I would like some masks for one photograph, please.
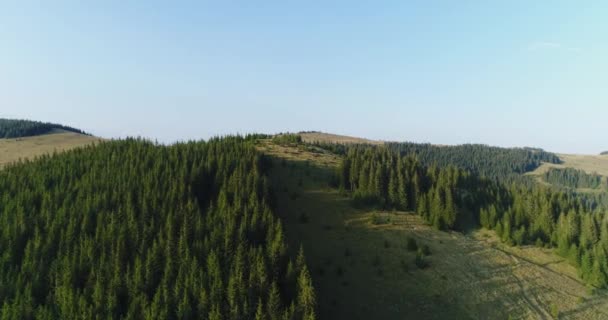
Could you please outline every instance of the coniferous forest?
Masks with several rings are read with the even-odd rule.
[[[606,188],[606,185],[603,181],[601,176],[595,173],[589,174],[581,170],[570,168],[561,169],[551,168],[543,175],[543,179],[548,183],[569,188],[584,188],[593,189]]]
[[[442,230],[452,229],[461,230],[480,226],[494,230],[504,242],[513,245],[532,244],[556,248],[558,253],[566,258],[579,269],[580,276],[589,284],[598,287],[608,287],[608,217],[598,203],[571,193],[567,193],[537,184],[532,185],[514,182],[504,183],[495,179],[488,179],[450,165],[444,167],[435,165],[425,166],[416,158],[417,154],[408,155],[394,151],[394,147],[357,146],[353,147],[342,146],[346,149],[344,160],[338,171],[340,189],[350,193],[357,203],[378,206],[384,209],[413,210],[431,225]]]
[[[451,146],[441,146],[428,144],[408,143],[391,143],[387,146],[392,150],[404,154],[414,154],[425,165],[430,165],[435,164],[441,167],[453,165],[459,168],[479,175],[491,178],[504,179],[532,171],[540,166],[542,162],[558,164],[560,160],[558,156],[552,153],[536,148],[504,148],[475,144],[470,144]]]
[[[24,120],[0,119],[0,138],[15,138],[39,135],[48,133],[54,130],[63,130],[77,133],[86,134],[81,130],[62,125],[35,121]]]
[[[11,319],[315,319],[315,294],[302,250],[297,256],[287,247],[282,225],[273,212],[271,191],[265,172],[269,163],[254,148],[251,138],[229,137],[205,142],[193,142],[164,146],[137,139],[107,142],[57,155],[12,165],[0,171],[0,299],[0,319]]]

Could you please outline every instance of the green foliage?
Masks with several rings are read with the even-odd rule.
[[[302,139],[300,135],[298,134],[284,133],[286,134],[279,134],[274,136],[272,140],[274,144],[283,145],[291,145],[298,144],[302,143]]]
[[[208,141],[162,146],[140,140],[131,139],[106,143],[7,167],[0,172],[0,308],[0,314],[19,319],[138,318],[186,319],[191,318],[225,319],[309,319],[314,318],[315,296],[302,251],[294,265],[289,258],[282,225],[270,206],[271,192],[265,172],[268,163],[257,152],[251,140],[236,136]]]
[[[547,152],[541,149],[529,148],[507,148],[493,147],[485,145],[471,144],[452,146],[440,146],[428,144],[409,143],[392,143],[388,144],[388,148],[397,152],[403,155],[415,155],[417,159],[427,166],[435,164],[441,167],[446,167],[452,165],[480,176],[502,179],[534,170],[544,162],[555,163],[560,163],[560,159],[555,154]]]
[[[0,138],[17,138],[45,134],[57,129],[84,134],[86,134],[82,131],[71,127],[56,124],[39,122],[37,121],[22,120],[0,119]]]
[[[425,244],[421,246],[419,250],[420,250],[421,254],[425,255],[423,256],[427,256],[431,255],[431,251],[429,246]]]
[[[391,221],[390,217],[385,215],[380,215],[376,213],[374,213],[373,215],[372,213],[371,221],[373,225],[380,225],[389,224]]]
[[[551,308],[551,316],[555,319],[559,319],[560,315],[559,307],[555,304],[552,304],[550,310]]]
[[[371,205],[402,210],[416,210],[421,217],[437,229],[444,230],[454,229],[459,230],[480,225],[494,230],[505,243],[512,245],[536,244],[540,247],[556,247],[558,252],[579,268],[581,276],[587,283],[600,287],[608,287],[608,218],[593,199],[535,184],[529,184],[516,179],[511,179],[497,171],[494,179],[488,179],[452,166],[440,167],[435,165],[425,166],[416,159],[385,147],[358,146],[345,148],[345,154],[340,174],[341,189],[351,193],[353,198],[366,199]],[[550,156],[539,151],[516,149],[527,154],[535,161]],[[399,190],[408,197],[406,205],[398,198]],[[502,151],[494,155],[497,157],[507,151]],[[440,159],[444,155],[434,155]]]
[[[420,269],[424,269],[428,267],[429,266],[428,262],[425,258],[424,254],[420,253],[422,252],[417,252],[417,253],[414,260],[414,264]]]
[[[580,188],[597,189],[601,188],[606,189],[607,185],[603,181],[602,176],[595,173],[591,174],[588,174],[584,171],[571,168],[559,169],[551,168],[543,175],[543,179],[547,182],[554,185],[575,189]]]
[[[415,239],[411,237],[407,237],[406,242],[406,247],[408,251],[415,251],[418,249],[418,245]]]

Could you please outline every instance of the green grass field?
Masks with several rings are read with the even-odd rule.
[[[0,139],[0,168],[10,163],[23,159],[32,159],[41,155],[64,151],[101,141],[101,139],[96,137],[84,135],[76,133],[63,131],[58,131],[53,133],[37,136],[13,139]]]
[[[427,226],[414,214],[402,212],[381,212],[370,209],[355,209],[348,198],[329,186],[333,172],[340,160],[332,155],[300,146],[286,147],[264,142],[259,148],[275,158],[271,176],[277,195],[278,212],[283,219],[292,248],[303,245],[312,271],[317,292],[320,319],[506,319],[555,319],[608,319],[608,293],[602,292],[591,295],[579,279],[574,268],[549,250],[532,247],[509,247],[500,243],[492,231],[482,230],[466,235],[453,232],[439,232]],[[430,247],[431,255],[425,259],[430,267],[420,270],[414,263],[415,253],[407,250],[407,237]]]

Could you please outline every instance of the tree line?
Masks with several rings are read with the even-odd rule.
[[[426,166],[416,157],[398,152],[391,147],[352,146],[347,148],[344,159],[338,170],[339,187],[350,194],[357,203],[379,206],[385,209],[411,210],[416,212],[426,221],[438,229],[462,229],[480,226],[495,230],[504,242],[514,245],[532,244],[556,248],[558,253],[565,257],[578,268],[583,279],[593,286],[608,287],[608,218],[604,210],[573,193],[564,192],[540,185],[531,185],[514,181],[508,183],[480,176],[452,165],[442,166],[432,165]]]
[[[477,144],[468,144],[452,146],[443,146],[427,144],[405,143],[392,143],[388,144],[389,148],[404,155],[411,154],[415,154],[420,161],[427,166],[435,164],[441,167],[452,165],[480,176],[491,178],[504,180],[536,169],[544,162],[558,164],[562,162],[557,155],[537,148],[503,148]]]
[[[257,152],[251,138],[227,137],[203,142],[192,142],[163,146],[137,139],[108,142],[9,166],[0,173],[0,318],[5,319],[261,319],[315,319],[315,293],[302,250],[296,255],[287,246],[282,224],[272,210],[272,194],[266,174],[269,161]]]
[[[543,174],[543,180],[551,184],[564,187],[578,189],[576,188],[598,189],[600,188],[605,189],[607,185],[602,177],[596,173],[589,174],[582,170],[571,168],[557,169],[559,168],[551,168]]]
[[[433,166],[444,167],[453,166],[483,177],[504,181],[516,180],[527,183],[534,181],[530,179],[525,179],[522,174],[536,169],[544,162],[556,164],[562,163],[557,155],[537,148],[503,148],[477,144],[469,144],[449,146],[442,146],[429,144],[405,142],[391,142],[384,145],[389,149],[404,156],[410,155],[426,166]],[[371,146],[367,144],[341,144],[322,142],[314,142],[313,145],[330,151],[339,155],[345,155],[353,148],[365,148]]]
[[[45,134],[55,130],[63,130],[83,134],[87,134],[81,130],[66,126],[57,124],[26,120],[0,119],[0,138],[15,138],[33,136]]]

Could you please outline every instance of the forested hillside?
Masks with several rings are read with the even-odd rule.
[[[404,155],[412,154],[416,156],[423,164],[428,166],[434,164],[442,167],[453,165],[457,167],[485,177],[503,179],[515,175],[519,175],[533,170],[540,166],[542,162],[555,163],[560,163],[559,157],[553,153],[547,152],[541,149],[527,148],[504,148],[481,145],[471,144],[452,146],[440,146],[428,144],[406,143],[391,143],[387,146],[392,150],[396,151]]]
[[[75,150],[56,156],[45,156],[38,160],[9,166],[0,172],[0,315],[1,319],[188,319],[195,318],[218,319],[315,319],[315,295],[302,250],[295,260],[290,258],[281,222],[273,213],[269,183],[265,174],[266,162],[248,139],[231,137],[203,142],[191,142],[166,147],[140,140],[128,139]]]
[[[22,120],[0,119],[0,138],[15,138],[39,135],[48,133],[54,130],[63,130],[78,133],[85,134],[83,131],[70,127],[62,125],[28,120]]]
[[[424,166],[413,157],[382,147],[350,147],[339,170],[340,187],[352,194],[354,200],[388,209],[413,210],[438,229],[448,229],[468,227],[478,225],[494,230],[508,244],[532,244],[556,247],[558,252],[579,268],[581,277],[593,286],[604,287],[608,286],[608,220],[604,211],[595,210],[574,194],[561,192],[539,185],[531,186],[514,183],[507,185],[493,179],[487,179],[453,167]]]
[[[577,188],[592,189],[604,189],[607,187],[601,176],[595,173],[589,174],[584,171],[571,168],[559,169],[555,168],[551,168],[545,172],[543,176],[544,181],[554,185],[570,188],[579,189]]]
[[[412,155],[425,166],[435,165],[441,167],[453,166],[484,177],[503,180],[518,177],[522,174],[536,169],[544,162],[556,164],[560,162],[559,156],[541,149],[527,148],[504,148],[475,144],[444,146],[406,142],[404,143],[392,142],[384,144],[388,149],[403,155]],[[350,149],[358,147],[366,147],[370,145],[362,143],[356,144],[348,144],[325,142],[312,142],[312,144],[341,155],[347,154]]]

